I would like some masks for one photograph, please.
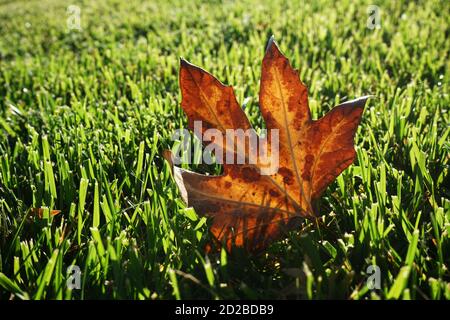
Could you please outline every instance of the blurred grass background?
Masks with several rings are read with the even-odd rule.
[[[450,299],[449,252],[450,211],[449,170],[449,1],[268,1],[105,1],[0,1],[0,299],[98,299],[115,298],[138,299],[206,298],[391,299]],[[170,137],[174,129],[186,127],[186,119],[179,105],[178,69],[180,56],[205,68],[227,84],[232,84],[254,127],[264,126],[258,108],[260,68],[266,42],[272,33],[308,88],[313,118],[320,117],[338,103],[367,93],[377,96],[368,103],[356,140],[358,159],[327,190],[321,203],[322,227],[306,222],[300,230],[273,244],[265,253],[253,257],[241,252],[205,255],[202,248],[209,239],[208,222],[183,204],[160,152],[173,144]],[[70,290],[66,285],[68,266],[79,265],[81,272],[81,289]],[[368,7],[373,4],[380,8],[380,29],[367,29]],[[380,267],[380,289],[370,290],[366,284],[371,264]],[[70,5],[80,8],[81,30],[69,29]],[[60,209],[61,213],[53,218],[46,209],[40,219],[29,209],[34,208]],[[220,173],[219,166],[205,167],[191,165],[191,170]]]

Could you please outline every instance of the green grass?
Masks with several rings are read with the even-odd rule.
[[[375,1],[381,10],[381,29],[371,30],[366,27],[368,1],[353,4],[349,1],[276,1],[263,5],[261,1],[214,1],[208,4],[188,1],[44,1],[0,1],[0,299],[76,299],[99,298],[163,299],[181,298],[450,299],[450,264],[449,93],[449,1]],[[161,153],[172,146],[171,135],[175,128],[186,127],[187,121],[179,105],[178,69],[180,56],[205,68],[227,84],[232,84],[254,127],[264,125],[258,110],[260,68],[266,42],[272,33],[308,86],[313,117],[317,118],[342,101],[366,94],[377,96],[369,101],[356,137],[357,159],[326,191],[320,205],[323,223],[304,222],[302,229],[277,242],[260,255],[253,256],[240,252],[204,255],[203,247],[209,239],[208,221],[184,205]],[[81,31],[68,31],[66,9],[71,3],[81,7]],[[381,270],[381,289],[371,291],[366,287],[367,268],[375,263]],[[66,288],[67,268],[75,263],[82,271],[80,291]],[[29,211],[40,207],[63,210],[53,218],[46,209],[41,220]],[[219,173],[220,167],[190,166],[199,172]]]

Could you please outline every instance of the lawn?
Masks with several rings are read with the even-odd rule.
[[[186,299],[208,298],[231,299],[284,298],[307,299],[450,299],[450,275],[449,80],[449,1],[375,1],[380,10],[379,28],[368,28],[370,1],[211,1],[53,1],[0,1],[0,299]],[[355,141],[358,158],[325,192],[320,203],[321,222],[305,221],[302,226],[257,255],[242,250],[205,254],[204,247],[211,238],[208,229],[209,221],[184,204],[161,152],[174,146],[171,136],[175,129],[187,127],[187,119],[181,108],[178,75],[180,56],[206,69],[233,88],[254,128],[265,126],[258,108],[260,70],[266,42],[272,34],[307,86],[312,116],[316,119],[341,102],[370,93],[376,97],[368,101]],[[196,172],[220,174],[221,166],[185,165]],[[75,264],[81,273],[79,286],[69,287],[66,282],[79,273],[70,271]],[[367,285],[369,279],[375,279],[375,288]],[[62,210],[53,217],[48,210]],[[79,8],[80,29],[76,28]],[[39,216],[34,208],[44,208]]]

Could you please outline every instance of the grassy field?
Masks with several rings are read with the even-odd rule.
[[[450,299],[450,233],[449,122],[449,1],[375,1],[381,11],[380,29],[367,29],[368,7],[373,2],[329,1],[274,1],[265,5],[260,1],[101,1],[9,1],[0,1],[0,299],[87,299],[91,298],[162,299],[184,298],[413,299]],[[209,239],[208,222],[183,203],[161,151],[172,146],[171,132],[188,124],[180,105],[178,74],[180,56],[206,69],[228,84],[232,84],[254,127],[264,126],[258,107],[260,69],[266,42],[272,33],[308,87],[313,118],[320,117],[338,103],[367,93],[377,96],[369,101],[356,137],[357,160],[325,192],[320,206],[323,222],[320,227],[306,221],[301,229],[269,247],[263,254],[249,255],[241,251],[205,255],[203,248]],[[66,285],[68,266],[77,265],[81,271],[81,288],[70,290]],[[370,290],[366,285],[371,264],[380,267],[380,289]],[[80,7],[81,30],[70,29],[69,4]],[[46,209],[40,219],[31,208],[61,209],[61,214],[51,217]],[[220,173],[220,166],[189,166],[198,172]]]

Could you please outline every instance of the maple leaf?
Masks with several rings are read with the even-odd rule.
[[[173,155],[166,151],[165,156],[171,164],[175,181],[185,202],[196,210],[198,214],[212,217],[211,231],[215,239],[229,250],[234,246],[244,247],[251,251],[262,249],[289,230],[295,229],[303,218],[311,218],[318,217],[313,204],[340,173],[352,163],[355,157],[354,138],[368,95],[339,105],[318,120],[311,119],[306,86],[301,81],[297,71],[293,69],[288,60],[280,51],[272,36],[269,41],[262,64],[262,73],[259,98],[261,112],[268,130],[279,129],[278,169],[275,173],[268,175],[261,174],[263,167],[261,161],[254,164],[224,164],[222,176],[209,176],[196,173],[173,166]],[[203,121],[202,134],[209,128],[217,128],[225,138],[227,129],[250,129],[251,125],[236,99],[232,87],[223,84],[208,72],[181,59],[180,68],[181,105],[187,116],[189,128],[194,130],[194,121]],[[228,152],[236,152],[238,141],[230,146],[214,140],[209,141]],[[249,157],[253,151],[246,148],[245,159]],[[269,138],[264,148],[269,149],[272,142]]]

